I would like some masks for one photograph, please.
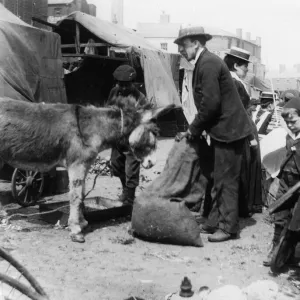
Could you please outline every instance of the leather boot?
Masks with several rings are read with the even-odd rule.
[[[118,201],[122,202],[125,205],[133,205],[133,204],[135,197],[135,192],[136,188],[123,187],[123,189],[122,193],[118,199]]]
[[[208,241],[211,242],[221,242],[236,238],[237,236],[237,234],[232,234],[225,231],[221,229],[218,229],[216,232],[208,237]]]
[[[132,188],[126,187],[126,194],[125,192],[126,196],[126,197],[123,202],[125,206],[126,205],[131,205],[132,207],[135,197],[135,192],[136,188]]]
[[[271,249],[269,251],[267,256],[263,262],[263,265],[269,267],[271,264],[272,259],[274,251],[280,240],[280,236],[283,229],[283,227],[278,225],[275,225],[273,238],[271,246]]]
[[[216,232],[217,228],[210,226],[206,224],[202,224],[198,227],[200,227],[200,232],[203,234],[212,234]]]

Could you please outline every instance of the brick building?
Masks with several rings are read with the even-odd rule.
[[[80,11],[84,13],[89,14],[93,16],[96,16],[96,6],[92,4],[87,4],[89,3],[85,0],[48,0],[48,22],[53,23],[55,23],[62,19],[68,15],[75,11]]]
[[[46,28],[46,26],[36,22],[32,21],[32,17],[34,17],[47,21],[48,5],[48,0],[0,0],[0,4],[1,3],[9,10],[25,22],[36,27],[41,28]]]
[[[275,90],[281,91],[281,92],[286,90],[295,89],[300,91],[300,64],[295,64],[292,68],[288,68],[287,69],[285,65],[279,65],[279,69],[275,70],[270,70],[267,74],[268,78],[272,80],[273,86]]]

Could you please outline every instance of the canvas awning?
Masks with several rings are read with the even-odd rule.
[[[91,33],[90,38],[97,38],[98,42],[103,42],[110,46],[121,48],[125,49],[129,54],[133,54],[139,57],[144,73],[144,77],[147,97],[153,100],[157,107],[161,107],[170,104],[181,106],[178,92],[175,85],[172,70],[174,66],[174,54],[162,52],[141,36],[134,31],[121,25],[112,23],[81,12],[74,12],[57,23],[54,31],[59,33],[63,36],[62,41],[70,39],[68,37],[76,36],[76,24],[80,24],[83,30],[80,33],[80,43],[87,43],[88,35],[87,32]],[[179,54],[178,59],[179,62]]]
[[[57,34],[33,27],[21,20],[0,4],[0,41],[1,45],[0,58],[0,97],[7,97],[18,100],[23,100],[35,102],[66,102],[66,95],[63,80],[63,74],[60,44],[60,38]]]

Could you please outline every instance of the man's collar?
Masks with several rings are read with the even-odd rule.
[[[200,54],[204,51],[204,47],[200,47],[202,48],[198,47],[200,48],[198,49],[196,54],[195,59],[190,61],[191,64],[195,65],[200,56]]]

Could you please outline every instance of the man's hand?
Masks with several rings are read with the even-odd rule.
[[[254,147],[254,148],[258,146],[258,143],[256,139],[254,139],[250,141],[250,147]]]
[[[194,138],[194,137],[191,133],[189,129],[187,131],[183,133],[179,132],[175,137],[175,141],[179,142],[184,138],[185,138],[189,141],[193,140]]]

